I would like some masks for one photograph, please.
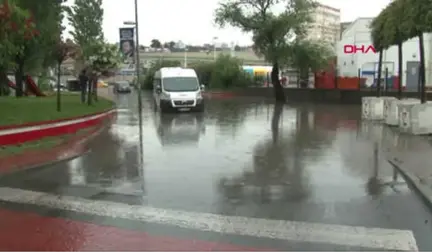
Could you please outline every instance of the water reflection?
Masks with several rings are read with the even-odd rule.
[[[255,103],[241,101],[225,100],[212,100],[212,102],[207,104],[206,112],[206,116],[208,120],[213,121],[213,119],[219,128],[220,134],[228,134],[235,138],[238,132],[243,126],[248,117],[249,113],[256,105]]]
[[[374,122],[362,121],[358,130],[357,137],[357,141],[363,141],[363,152],[369,152],[370,160],[373,161],[369,164],[370,169],[355,169],[359,171],[365,171],[365,176],[367,173],[369,177],[365,186],[366,192],[374,198],[378,198],[381,194],[382,196],[387,189],[389,189],[399,194],[404,189],[406,189],[406,184],[403,179],[399,174],[397,170],[388,163],[389,154],[395,149],[399,148],[401,141],[400,135],[393,129],[381,123]],[[365,153],[360,154],[363,158],[368,155]],[[356,164],[351,160],[346,163]]]
[[[274,104],[273,113],[270,124],[271,130],[271,137],[257,143],[253,152],[252,165],[252,169],[245,169],[241,175],[229,178],[225,177],[221,179],[219,186],[224,198],[233,203],[243,202],[248,198],[256,202],[267,203],[273,201],[302,201],[307,199],[310,193],[307,175],[304,171],[303,152],[303,148],[310,146],[304,143],[307,139],[297,136],[302,135],[311,136],[310,131],[310,125],[308,122],[308,110],[297,110],[299,120],[298,121],[295,134],[281,134],[282,115],[284,110],[284,106],[280,104]]]
[[[187,145],[191,144],[196,145],[199,143],[200,137],[205,134],[205,125],[203,115],[200,113],[169,114],[168,114],[154,113],[153,120],[155,124],[156,133],[160,142],[162,146],[179,145]]]

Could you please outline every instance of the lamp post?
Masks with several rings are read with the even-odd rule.
[[[136,40],[135,44],[136,56],[135,68],[136,72],[136,76],[138,91],[138,107],[139,115],[141,115],[142,109],[142,103],[140,75],[140,63],[139,42],[139,31],[138,10],[138,5],[137,0],[134,0],[135,21],[126,21],[122,24],[127,25],[131,25],[135,26]]]
[[[124,25],[131,25],[135,26],[136,40],[136,64],[135,62],[136,77],[138,88],[138,106],[139,128],[139,158],[138,163],[139,161],[139,172],[142,179],[141,188],[145,195],[145,183],[144,179],[143,162],[143,136],[142,109],[142,99],[140,77],[140,69],[139,38],[139,32],[138,9],[138,5],[137,0],[134,0],[135,21],[130,21],[124,22]]]

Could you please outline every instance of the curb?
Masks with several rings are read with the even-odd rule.
[[[0,126],[0,131],[12,129],[18,129],[28,127],[38,126],[43,125],[59,123],[74,120],[83,119],[87,117],[90,117],[109,112],[109,111],[117,109],[114,106],[113,108],[107,109],[100,112],[79,116],[69,117],[71,118],[65,118],[53,120],[48,120],[44,121],[34,122],[19,124],[12,125]]]
[[[115,116],[116,108],[112,108],[92,115],[87,115],[76,118],[63,119],[59,121],[57,120],[53,123],[47,123],[41,122],[33,126],[13,128],[4,129],[0,129],[0,145],[2,146],[22,144],[23,143],[38,140],[47,137],[54,137],[69,134],[73,134],[80,130],[99,125],[106,118]]]
[[[386,160],[396,169],[397,169],[406,180],[409,184],[411,184],[417,193],[431,210],[432,210],[432,189],[428,188],[428,186],[424,185],[417,177],[408,171],[397,164],[396,164],[394,160],[388,160],[390,159]]]
[[[67,146],[74,147],[79,150],[76,150],[72,153],[61,158],[58,158],[46,161],[42,161],[38,163],[13,167],[5,170],[0,170],[0,177],[5,176],[12,173],[24,171],[29,170],[35,168],[40,168],[51,165],[71,160],[83,155],[91,151],[84,145],[91,140],[96,137],[105,130],[111,126],[111,122],[98,129],[93,130],[89,135],[79,137],[70,141],[66,143],[60,144],[53,148],[62,148]],[[53,155],[56,156],[58,155]]]

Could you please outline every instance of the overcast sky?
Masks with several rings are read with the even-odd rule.
[[[213,37],[218,37],[220,42],[224,42],[228,43],[233,42],[242,45],[247,45],[251,43],[250,36],[241,32],[237,29],[233,28],[218,29],[213,23],[214,11],[218,4],[219,0],[138,0],[139,20],[139,28],[140,44],[148,45],[153,38],[157,38],[163,42],[170,41],[182,41],[187,44],[198,44],[211,43]],[[104,32],[106,39],[110,42],[118,42],[119,38],[119,28],[123,26],[124,21],[134,21],[134,0],[103,0],[104,16]],[[337,8],[341,9],[341,14],[342,22],[348,21],[352,21],[359,17],[375,17],[392,0],[318,0],[322,3]]]

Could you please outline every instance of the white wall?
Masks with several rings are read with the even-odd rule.
[[[378,60],[379,56],[378,51],[376,54],[371,51],[365,54],[360,53],[352,54],[345,54],[344,52],[343,45],[350,44],[359,46],[363,45],[367,47],[372,44],[370,33],[369,24],[372,19],[368,18],[359,18],[349,27],[344,32],[337,46],[338,67],[340,76],[357,76],[359,67],[363,71],[377,71],[378,67]],[[403,45],[403,82],[405,86],[406,74],[406,61],[419,61],[419,52],[418,39],[414,38],[405,42]],[[383,75],[386,67],[389,69],[389,75],[398,75],[398,51],[397,46],[393,46],[384,51],[383,56]],[[425,34],[425,49],[426,71],[426,84],[432,86],[432,34]]]

